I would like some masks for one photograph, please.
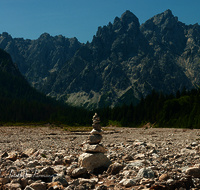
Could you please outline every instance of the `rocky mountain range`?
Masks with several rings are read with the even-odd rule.
[[[132,103],[135,104],[139,101],[141,95],[145,96],[150,93],[153,89],[167,93],[176,93],[177,90],[181,90],[184,86],[188,89],[194,88],[199,86],[200,82],[199,71],[200,73],[200,27],[198,24],[192,25],[187,25],[181,22],[173,15],[171,9],[166,11],[151,18],[144,23],[140,25],[138,18],[130,11],[126,11],[120,18],[116,17],[114,22],[99,28],[91,43],[82,44],[75,38],[66,38],[60,35],[53,37],[46,33],[42,34],[37,40],[25,40],[22,38],[13,38],[7,33],[0,34],[0,47],[9,53],[21,72],[29,82],[34,87],[50,96],[63,100],[70,104],[77,106],[82,106],[88,108],[94,108],[106,106],[113,106]]]

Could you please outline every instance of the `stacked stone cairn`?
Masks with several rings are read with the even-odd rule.
[[[88,137],[87,141],[83,142],[82,145],[82,150],[86,153],[81,154],[78,161],[80,166],[83,167],[87,168],[88,172],[93,173],[94,169],[100,168],[103,167],[108,168],[111,163],[111,162],[106,155],[103,154],[107,151],[106,150],[105,147],[101,144],[100,143],[102,139],[103,130],[101,128],[100,122],[100,118],[96,112],[95,115],[93,117],[93,123],[92,125],[93,129]]]

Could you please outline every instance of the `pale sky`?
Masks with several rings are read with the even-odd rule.
[[[26,39],[37,39],[42,33],[46,32],[50,34],[51,36],[62,35],[69,38],[76,37],[81,43],[91,42],[93,35],[95,35],[99,26],[107,25],[110,21],[112,24],[116,16],[120,17],[126,10],[129,10],[138,17],[140,24],[144,23],[147,20],[155,15],[163,12],[168,9],[172,10],[173,15],[178,17],[178,20],[188,25],[191,24],[200,23],[200,0],[126,0],[54,0],[0,0],[0,19],[1,17],[0,33],[7,32],[14,38],[19,37]]]

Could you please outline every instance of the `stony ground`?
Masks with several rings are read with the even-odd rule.
[[[89,132],[71,132],[65,131],[59,128],[41,127],[2,127],[0,129],[0,166],[1,172],[0,185],[0,189],[45,189],[130,189],[134,190],[141,189],[200,189],[200,130],[196,129],[191,130],[187,129],[161,129],[151,128],[147,129],[143,128],[138,129],[132,128],[103,128],[104,131],[102,143],[107,149],[106,155],[113,163],[108,169],[100,168],[93,173],[89,173],[79,166],[78,159],[79,155],[83,153],[80,144],[87,139]]]

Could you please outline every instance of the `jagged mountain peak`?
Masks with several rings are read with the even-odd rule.
[[[156,53],[163,51],[162,53],[165,53],[165,51],[169,51],[173,52],[173,53],[181,55],[186,45],[187,38],[186,40],[185,35],[185,26],[182,22],[178,21],[178,17],[177,17],[173,15],[171,10],[169,9],[164,12],[156,15],[148,20],[143,24],[140,26],[140,30],[149,42],[149,43]],[[163,46],[161,49],[161,44]]]
[[[39,38],[40,39],[47,39],[51,37],[50,34],[45,32],[46,33],[41,34]]]
[[[173,15],[171,10],[169,9],[164,12],[159,14],[158,14],[151,18],[146,21],[143,25],[145,26],[149,25],[149,23],[153,24],[159,27],[166,27],[164,26],[172,28],[174,25],[174,23],[178,22],[178,17],[177,17]]]
[[[162,13],[160,14],[164,14],[165,17],[173,17],[172,11],[169,9],[168,9]]]
[[[182,90],[183,86],[189,89],[200,84],[199,70],[200,54],[200,29],[200,25],[194,25],[188,26],[181,22],[173,14],[169,9],[164,12],[154,16],[141,25],[137,17],[131,12],[127,10],[120,17],[116,17],[113,22],[99,28],[91,43],[82,44],[75,38],[66,38],[60,35],[53,37],[46,33],[40,35],[40,40],[36,40],[29,42],[17,39],[4,40],[7,37],[0,38],[0,46],[11,54],[13,59],[24,73],[26,78],[33,86],[49,95],[65,101],[73,105],[79,106],[83,106],[88,108],[120,105],[123,103],[129,104],[131,101],[136,104],[141,95],[146,96],[153,89],[167,93],[174,93],[178,90]],[[7,36],[7,34],[2,35]]]
[[[113,25],[113,30],[117,33],[121,34],[125,32],[128,32],[134,29],[135,30],[137,30],[139,27],[140,26],[138,18],[131,12],[128,10],[124,12],[120,18],[118,17],[115,18]]]
[[[137,23],[138,24],[139,24],[139,20],[138,19],[131,11],[127,10],[128,11],[125,11],[122,15],[120,19],[121,22],[127,22],[125,23],[129,24],[133,22]]]
[[[114,41],[117,37],[118,39],[118,35],[129,35],[134,36],[137,34],[138,34],[140,24],[138,19],[131,11],[127,10],[122,14],[120,18],[119,17],[115,17],[113,24],[110,21],[109,24],[106,26],[102,26],[104,27],[99,26],[95,37],[94,35],[92,43],[93,45],[97,43],[96,37],[99,38],[101,38],[103,42],[107,44],[107,42]]]

